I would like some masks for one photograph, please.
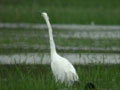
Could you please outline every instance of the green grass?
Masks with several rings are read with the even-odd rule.
[[[71,0],[67,1],[63,0],[52,0],[54,1],[48,0],[26,0],[22,1],[18,0],[10,0],[12,1],[6,0],[1,0],[0,3],[0,22],[15,22],[20,23],[18,22],[35,23],[44,23],[44,22],[43,18],[39,15],[38,15],[37,11],[39,10],[48,12],[49,15],[52,22],[53,23],[61,23],[86,24],[90,24],[91,22],[95,22],[95,24],[105,24],[120,25],[119,15],[120,13],[120,4],[119,6],[120,0],[108,0],[110,1],[104,0],[99,0],[101,1],[95,0]]]
[[[65,88],[67,88],[64,84],[56,83],[49,65],[0,65],[0,90],[57,90]],[[92,65],[84,65],[86,66],[81,65],[75,66],[80,79],[80,85],[81,85],[79,89],[75,86],[74,85],[70,88],[77,88],[77,90],[83,90],[84,86],[87,82],[93,82],[96,86],[98,88],[101,90],[120,90],[120,65],[96,65],[90,64]]]

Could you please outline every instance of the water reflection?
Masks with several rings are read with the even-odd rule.
[[[94,54],[96,53],[83,53],[79,54],[75,53],[60,53],[60,55],[61,55],[68,59],[71,63],[76,64],[86,64],[93,63],[97,64],[101,63],[110,64],[119,64],[120,62],[120,55],[118,54],[112,54],[100,53]],[[42,53],[29,53],[25,54],[23,53],[21,54],[5,55],[0,55],[0,64],[15,64],[15,63],[19,64],[23,63],[28,64],[49,64],[50,62],[50,57],[48,53],[40,54]]]

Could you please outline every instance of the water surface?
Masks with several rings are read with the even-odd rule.
[[[71,63],[76,64],[87,64],[91,63],[98,64],[102,63],[107,64],[120,64],[120,56],[119,54],[115,54],[101,53],[83,53],[79,54],[75,53],[60,53],[60,55],[68,59]],[[14,63],[21,64],[23,63],[28,64],[50,64],[50,57],[48,53],[40,54],[42,53],[28,53],[26,54],[22,53],[20,54],[4,55],[0,55],[0,63],[3,64],[16,64]]]

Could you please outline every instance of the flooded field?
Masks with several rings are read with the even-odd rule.
[[[57,24],[59,25],[53,25],[54,33],[54,37],[56,45],[57,48],[61,55],[65,57],[69,60],[74,64],[83,64],[83,65],[91,63],[97,64],[101,63],[108,64],[119,64],[120,62],[120,26],[111,26],[83,25],[61,25]],[[1,31],[0,32],[0,63],[3,64],[13,64],[17,63],[36,64],[49,64],[50,62],[49,50],[50,50],[49,46],[49,42],[48,31],[46,25],[32,24],[0,24]]]
[[[82,65],[89,64],[120,64],[120,55],[118,54],[98,53],[83,53],[79,54],[73,53],[60,53],[62,56],[67,58],[71,63],[76,64],[84,64]],[[0,55],[0,64],[50,64],[50,57],[48,53],[40,54],[42,53],[32,53],[22,54],[24,53],[20,54],[6,55]]]
[[[97,90],[120,90],[120,0],[61,0],[0,0],[0,90],[86,90],[85,88],[86,84],[90,82],[94,84]],[[56,82],[55,78],[51,69],[50,62],[51,62],[50,57],[50,48],[48,30],[47,26],[42,16],[38,12],[38,11],[47,13],[53,29],[53,35],[56,46],[57,53],[68,59],[73,65],[77,73],[79,78],[80,86],[75,85],[76,83],[70,86],[67,86],[63,83]],[[64,79],[68,79],[66,75]],[[69,74],[68,77],[74,74]],[[57,69],[58,73],[60,69]]]
[[[120,26],[111,26],[107,25],[109,26],[101,25],[77,25],[73,24],[69,25],[68,23],[68,25],[66,24],[60,25],[62,24],[54,24],[52,25],[53,29],[58,30],[62,30],[67,31],[68,34],[65,33],[64,35],[64,33],[59,35],[62,37],[67,38],[71,37],[78,38],[95,38],[93,39],[102,38],[120,38]],[[43,30],[47,29],[47,26],[44,24],[27,24],[23,23],[19,24],[13,23],[15,24],[5,23],[0,23],[0,28],[4,28],[15,29],[21,28],[26,29],[36,29]],[[76,32],[72,33],[69,33],[69,30],[73,30]],[[34,32],[32,35],[33,36],[35,36]],[[44,36],[48,36],[48,34],[46,33],[47,35]],[[30,35],[26,35],[26,37],[28,36]]]

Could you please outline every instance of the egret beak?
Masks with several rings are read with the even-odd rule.
[[[38,14],[42,15],[41,11],[37,11]]]

